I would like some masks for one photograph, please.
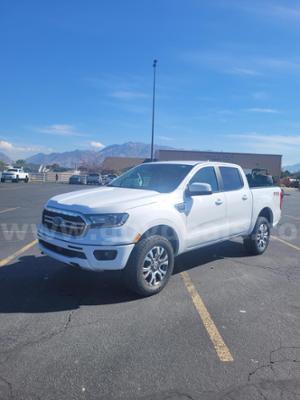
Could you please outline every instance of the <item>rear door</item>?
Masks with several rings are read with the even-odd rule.
[[[252,215],[252,195],[249,189],[247,182],[244,181],[241,171],[237,167],[224,166],[220,166],[219,171],[222,183],[222,189],[225,195],[227,206],[227,215],[228,229],[227,236],[237,235],[248,232],[250,227]]]
[[[227,231],[226,208],[226,203],[225,194],[220,192],[219,182],[218,181],[215,168],[211,166],[207,167],[204,167],[197,171],[191,179],[189,183],[197,182],[202,183],[207,183],[211,185],[213,193],[209,195],[189,196],[186,198],[187,214],[187,247],[190,248],[201,246],[203,244],[219,240],[225,236]]]

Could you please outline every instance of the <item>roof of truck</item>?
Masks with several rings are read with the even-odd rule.
[[[156,163],[163,164],[176,164],[191,165],[193,166],[198,164],[207,163],[208,161],[209,160],[204,161],[194,160],[172,160],[170,161],[155,161],[152,163],[158,164]]]
[[[169,161],[156,161],[151,163],[156,164],[174,164],[189,165],[193,166],[201,164],[206,164],[223,166],[231,166],[238,167],[238,165],[237,164],[220,161],[200,160],[173,160]]]

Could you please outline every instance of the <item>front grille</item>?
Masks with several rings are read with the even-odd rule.
[[[42,240],[39,240],[40,244],[44,247],[54,252],[67,257],[72,258],[77,258],[86,259],[86,255],[82,252],[77,251],[64,248],[49,243]]]
[[[78,236],[82,235],[86,227],[86,224],[82,217],[78,215],[74,215],[67,213],[45,209],[43,210],[42,224],[50,230],[71,236]]]

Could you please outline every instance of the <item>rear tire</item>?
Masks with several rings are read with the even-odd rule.
[[[257,221],[253,230],[250,236],[249,236],[244,239],[244,245],[248,253],[254,255],[258,255],[263,254],[266,250],[269,244],[270,236],[270,224],[268,220],[264,217],[258,217]]]
[[[4,183],[5,181],[5,179],[3,178],[1,178],[1,182]]]
[[[173,271],[174,265],[174,252],[171,243],[164,237],[158,235],[154,235],[140,240],[135,246],[123,272],[123,276],[127,287],[138,294],[145,297],[159,293],[166,285]]]

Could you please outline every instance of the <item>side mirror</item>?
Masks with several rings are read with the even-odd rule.
[[[211,195],[212,193],[212,189],[211,185],[206,183],[201,183],[195,182],[188,185],[188,193],[192,196],[207,195]]]

